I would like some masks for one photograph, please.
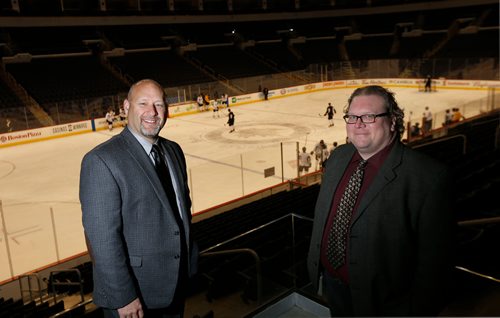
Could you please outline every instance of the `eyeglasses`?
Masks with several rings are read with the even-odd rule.
[[[353,124],[357,123],[358,119],[361,119],[362,124],[363,123],[374,123],[377,117],[382,117],[387,116],[390,114],[387,112],[383,113],[377,114],[366,114],[358,116],[356,115],[350,115],[348,114],[343,116],[344,119],[347,124]]]

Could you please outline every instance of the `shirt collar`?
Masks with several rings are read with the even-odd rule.
[[[369,158],[367,161],[367,165],[370,165],[377,169],[381,167],[385,159],[386,159],[395,143],[396,138],[394,138],[389,144],[377,153]],[[357,163],[362,160],[362,158],[358,152],[356,151],[351,161]]]
[[[128,129],[141,145],[147,154],[149,155],[152,149],[152,146],[153,144],[143,137],[137,134],[131,129]],[[154,143],[157,144],[158,142],[158,138],[157,138]]]

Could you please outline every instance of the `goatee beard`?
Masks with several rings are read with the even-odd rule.
[[[153,137],[157,137],[162,127],[160,124],[159,126],[158,126],[151,130],[148,130],[141,126],[141,132],[144,136]]]

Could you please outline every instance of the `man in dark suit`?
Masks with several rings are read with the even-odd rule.
[[[349,99],[345,117],[347,134],[350,142],[337,148],[328,160],[316,206],[308,260],[308,269],[313,285],[317,288],[321,285],[324,298],[328,302],[332,316],[412,316],[437,315],[445,298],[444,290],[451,268],[451,258],[453,230],[453,219],[450,209],[450,176],[447,168],[438,162],[403,145],[400,141],[404,128],[403,113],[391,92],[380,86],[367,86],[355,90]],[[337,217],[345,213],[344,193],[348,193],[351,186],[351,177],[358,169],[362,170],[360,187],[347,214],[347,221],[343,223]],[[344,224],[344,232],[339,224]]]
[[[131,88],[123,105],[128,117],[128,124],[121,133],[93,149],[83,158],[80,179],[80,198],[83,216],[83,224],[90,254],[93,260],[94,289],[93,301],[104,309],[105,317],[182,317],[188,277],[194,273],[196,266],[196,253],[190,240],[191,204],[187,182],[186,165],[184,155],[179,145],[174,142],[158,136],[168,117],[168,107],[162,87],[155,81],[147,79],[135,83]],[[158,173],[161,164],[165,168]]]

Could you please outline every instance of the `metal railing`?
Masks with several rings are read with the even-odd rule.
[[[77,304],[74,306],[56,314],[52,316],[51,317],[51,318],[66,317],[80,317],[80,315],[75,315],[77,316],[70,315],[75,312],[74,311],[79,309],[80,307],[84,307],[83,310],[84,311],[85,311],[85,307],[93,302],[93,298],[86,300]]]
[[[467,242],[468,243],[478,240],[485,234],[485,230],[482,226],[489,226],[496,225],[500,224],[500,217],[489,217],[487,218],[483,218],[468,220],[458,222],[458,226],[464,228],[474,228],[479,226],[481,227],[476,235],[472,239]],[[500,278],[489,275],[485,273],[481,273],[480,271],[471,269],[464,266],[457,265],[455,268],[460,271],[465,272],[474,276],[475,277],[496,283],[500,283]],[[493,253],[495,251],[490,251]]]
[[[43,291],[40,278],[39,277],[36,273],[27,273],[29,274],[20,275],[18,278],[21,295],[21,298],[24,299],[24,295],[27,291],[29,294],[29,300],[32,301],[34,300],[33,295],[34,292],[37,292],[39,295],[39,301],[42,302],[43,295]],[[34,290],[33,290],[31,281],[32,281],[33,278],[37,284],[38,289]],[[23,288],[23,281],[27,279],[28,289]]]
[[[267,228],[289,218],[291,222],[291,234],[292,232],[291,241],[292,251],[294,251],[296,240],[296,233],[295,229],[296,225],[296,219],[304,220],[312,223],[313,219],[293,213],[291,213],[266,223],[219,243],[208,248],[200,252],[200,257],[208,257],[226,255],[243,254],[243,253],[251,255],[255,261],[256,271],[256,283],[257,303],[260,305],[263,301],[263,287],[262,268],[261,259],[258,253],[253,249],[244,247],[236,248],[232,248],[219,250],[230,243],[234,243],[241,239],[249,236]],[[292,256],[293,262],[291,263],[295,263],[295,252]],[[293,283],[295,286],[295,278]]]
[[[240,248],[238,249],[234,249],[212,252],[204,252],[200,254],[200,257],[207,257],[224,255],[243,254],[248,254],[252,256],[255,261],[256,271],[256,278],[257,282],[256,286],[257,296],[257,300],[258,304],[261,304],[262,298],[262,280],[261,265],[261,261],[259,256],[253,249],[245,248]]]
[[[484,279],[495,282],[496,283],[500,283],[500,279],[494,277],[489,275],[483,274],[473,270],[471,270],[461,266],[455,266],[456,269],[473,275],[476,277],[481,277],[479,278]]]
[[[436,144],[440,144],[447,141],[457,139],[462,139],[462,147],[461,151],[464,156],[466,154],[467,146],[467,138],[464,134],[460,134],[458,135],[451,136],[449,137],[441,138],[437,140],[433,140],[425,143],[423,144],[413,146],[412,148],[415,149],[432,145]]]
[[[78,269],[66,269],[64,270],[51,271],[49,278],[49,283],[51,287],[51,291],[53,295],[54,303],[57,303],[57,293],[56,286],[67,286],[69,287],[74,286],[78,286],[81,298],[81,304],[85,301],[84,297],[83,288],[83,283],[81,274]],[[56,275],[62,273],[76,273],[77,281],[68,280],[64,281],[60,281],[56,280]]]

